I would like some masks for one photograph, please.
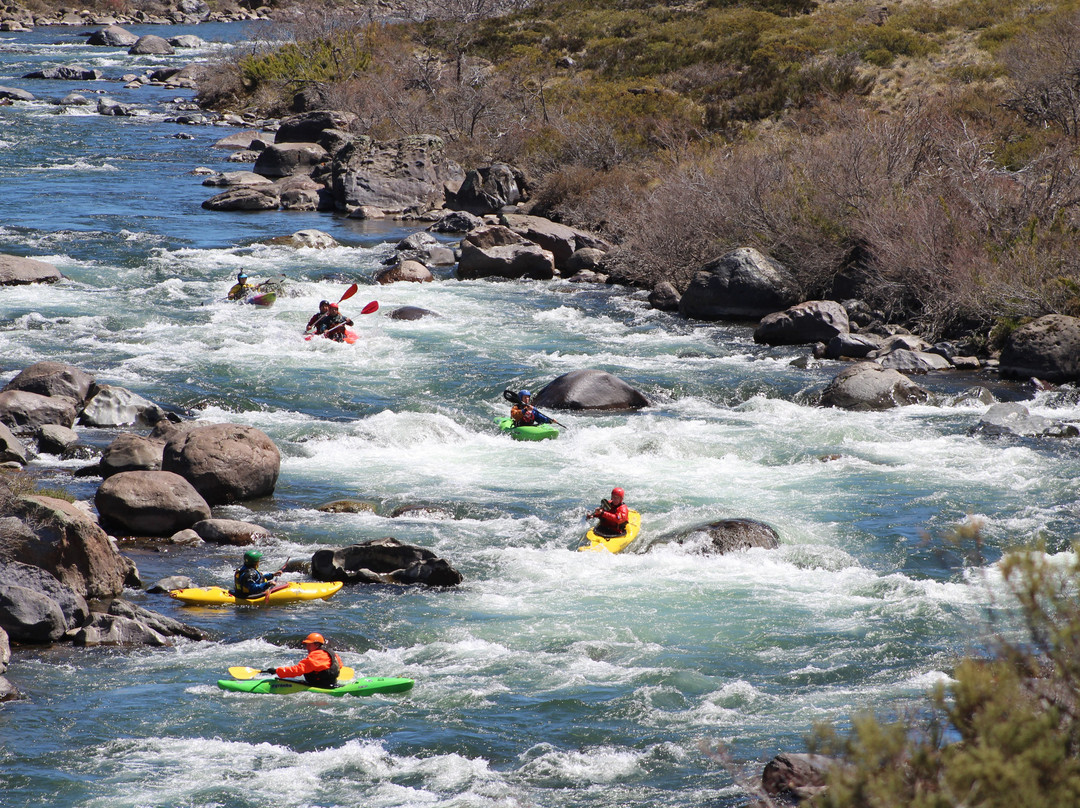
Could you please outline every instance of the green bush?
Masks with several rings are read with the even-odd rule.
[[[311,82],[344,82],[367,70],[372,64],[371,47],[364,32],[343,32],[329,38],[299,43],[288,43],[271,52],[244,57],[240,62],[241,75],[246,86],[252,91],[266,84],[282,87]]]
[[[1008,554],[999,565],[1015,614],[1026,635],[1020,642],[998,638],[996,655],[990,659],[965,659],[956,666],[951,684],[935,688],[925,717],[885,723],[870,715],[856,716],[850,733],[844,738],[828,727],[819,727],[810,745],[815,751],[838,756],[843,763],[830,769],[826,792],[813,800],[818,808],[864,808],[868,806],[894,806],[908,808],[952,808],[959,805],[986,808],[1035,808],[1080,805],[1080,717],[1075,710],[1080,689],[1080,562],[1075,554],[1064,564],[1038,549]]]

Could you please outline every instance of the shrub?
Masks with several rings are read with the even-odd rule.
[[[1080,804],[1080,714],[1077,710],[1077,696],[1080,691],[1080,605],[1076,597],[1080,583],[1080,564],[1075,546],[1068,561],[1048,557],[1041,548],[1010,553],[999,566],[1011,608],[1023,629],[1021,640],[1009,640],[999,632],[992,658],[963,660],[956,666],[951,684],[934,689],[925,717],[885,723],[870,715],[857,716],[847,737],[841,737],[829,727],[819,727],[811,744],[815,751],[838,755],[843,763],[830,769],[826,792],[814,800],[821,808],[851,808],[871,805],[928,808],[965,805],[1006,808]]]

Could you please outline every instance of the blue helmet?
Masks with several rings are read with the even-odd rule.
[[[530,397],[531,399],[531,394],[529,390],[523,390],[518,391],[518,398]]]
[[[241,271],[238,275],[237,277],[238,281],[243,281],[247,279],[248,277],[245,272]]]

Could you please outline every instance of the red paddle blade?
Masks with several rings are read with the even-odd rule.
[[[342,302],[347,299],[351,298],[358,290],[358,285],[354,283],[350,286],[342,296],[338,302]]]
[[[372,301],[362,308],[361,314],[367,314],[372,313],[378,310],[379,306],[377,301]]]

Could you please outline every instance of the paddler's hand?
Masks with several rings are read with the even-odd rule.
[[[269,669],[265,669],[261,671],[261,673],[273,675],[277,676],[276,675],[276,668],[273,668]]]

